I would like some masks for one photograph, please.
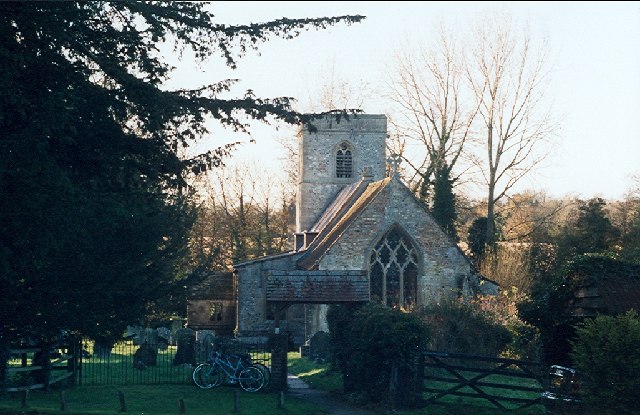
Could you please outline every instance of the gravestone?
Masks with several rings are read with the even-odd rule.
[[[138,346],[143,344],[144,342],[144,328],[141,326],[127,326],[126,334],[125,334],[127,338],[131,338],[133,342],[134,345]]]
[[[145,342],[136,351],[134,355],[133,362],[134,367],[141,370],[146,368],[148,366],[156,366],[157,362],[157,348]]]
[[[204,361],[212,357],[213,353],[215,349],[215,344],[216,340],[215,331],[211,330],[197,330],[196,333],[196,358],[198,362]]]
[[[113,347],[113,343],[101,343],[95,340],[93,348],[93,355],[101,359],[106,359],[110,358],[111,352]]]
[[[192,329],[185,328],[177,331],[176,334],[177,346],[178,348],[173,363],[174,365],[187,364],[196,364],[195,347],[196,340],[195,333]]]
[[[157,350],[158,346],[158,333],[156,329],[150,328],[144,328],[143,333],[142,344],[147,344],[151,347]]]
[[[309,341],[309,357],[319,363],[324,363],[330,360],[330,355],[331,351],[330,346],[330,339],[329,334],[323,331],[319,331],[313,335]]]
[[[156,329],[158,338],[158,349],[161,350],[165,350],[167,349],[169,344],[170,344],[171,334],[171,330],[165,327],[160,327]]]

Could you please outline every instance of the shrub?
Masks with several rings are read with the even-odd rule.
[[[432,350],[490,356],[498,356],[511,340],[510,332],[498,322],[492,320],[489,313],[484,312],[478,303],[472,303],[459,300],[453,300],[426,306],[419,313],[420,317],[429,328],[431,335],[427,346]]]
[[[637,399],[640,393],[640,384],[637,377],[640,372],[640,319],[635,311],[631,311],[618,317],[600,316],[579,325],[577,329],[577,337],[572,343],[573,348],[572,355],[576,367],[581,375],[586,381],[583,387],[587,401],[592,406],[596,413],[623,414],[629,414],[636,413]]]
[[[419,393],[420,355],[428,337],[427,329],[415,315],[375,304],[369,304],[357,309],[334,308],[328,316],[335,360],[345,379],[345,391],[366,401],[382,403],[392,408],[399,406],[409,407],[413,406]]]

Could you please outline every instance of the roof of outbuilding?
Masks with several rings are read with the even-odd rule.
[[[576,291],[572,306],[574,315],[580,317],[591,317],[601,314],[614,315],[621,314],[633,309],[640,313],[640,275],[631,275],[627,276],[609,276],[601,278],[595,278],[591,279],[589,284],[581,287]]]
[[[368,278],[365,272],[348,270],[338,271],[313,271],[297,270],[295,271],[273,271],[268,275],[266,283],[266,297],[268,301],[295,303],[360,302],[369,301],[369,285]]]
[[[300,252],[290,251],[283,253],[277,254],[261,257],[246,261],[241,263],[233,264],[234,269],[261,262],[277,259],[284,258],[290,256],[298,255]]]

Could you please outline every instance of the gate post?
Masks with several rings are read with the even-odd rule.
[[[289,337],[288,333],[282,333],[272,334],[271,339],[271,380],[270,387],[275,391],[286,391],[287,387],[287,377],[288,373],[287,364],[288,343]]]

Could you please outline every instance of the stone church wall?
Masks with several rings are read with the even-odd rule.
[[[418,281],[418,304],[437,302],[443,298],[456,296],[464,286],[464,282],[472,277],[471,265],[454,243],[439,227],[431,217],[411,194],[409,190],[395,178],[391,183],[379,194],[331,247],[320,261],[319,268],[339,270],[356,269],[368,270],[370,253],[377,241],[395,224],[399,225],[416,244],[422,255],[422,259]]]
[[[237,325],[238,335],[243,337],[245,341],[250,341],[260,342],[265,340],[267,335],[274,332],[274,319],[268,319],[266,299],[266,279],[269,271],[295,269],[295,260],[300,256],[297,254],[285,254],[278,257],[270,257],[265,260],[258,260],[236,265],[236,271],[238,275],[238,310]],[[299,326],[304,326],[304,310],[302,305],[290,307],[285,318],[281,323],[281,328],[297,333],[303,331]]]
[[[297,232],[309,230],[325,209],[344,186],[361,179],[364,167],[370,167],[374,180],[384,179],[386,151],[385,142],[387,133],[386,126],[386,117],[382,115],[363,114],[351,116],[348,121],[343,117],[338,123],[333,116],[314,121],[317,131],[313,132],[303,129],[299,136],[299,185],[297,197]],[[353,150],[353,176],[349,178],[336,178],[335,173],[335,153],[339,145],[344,142],[351,143]]]

